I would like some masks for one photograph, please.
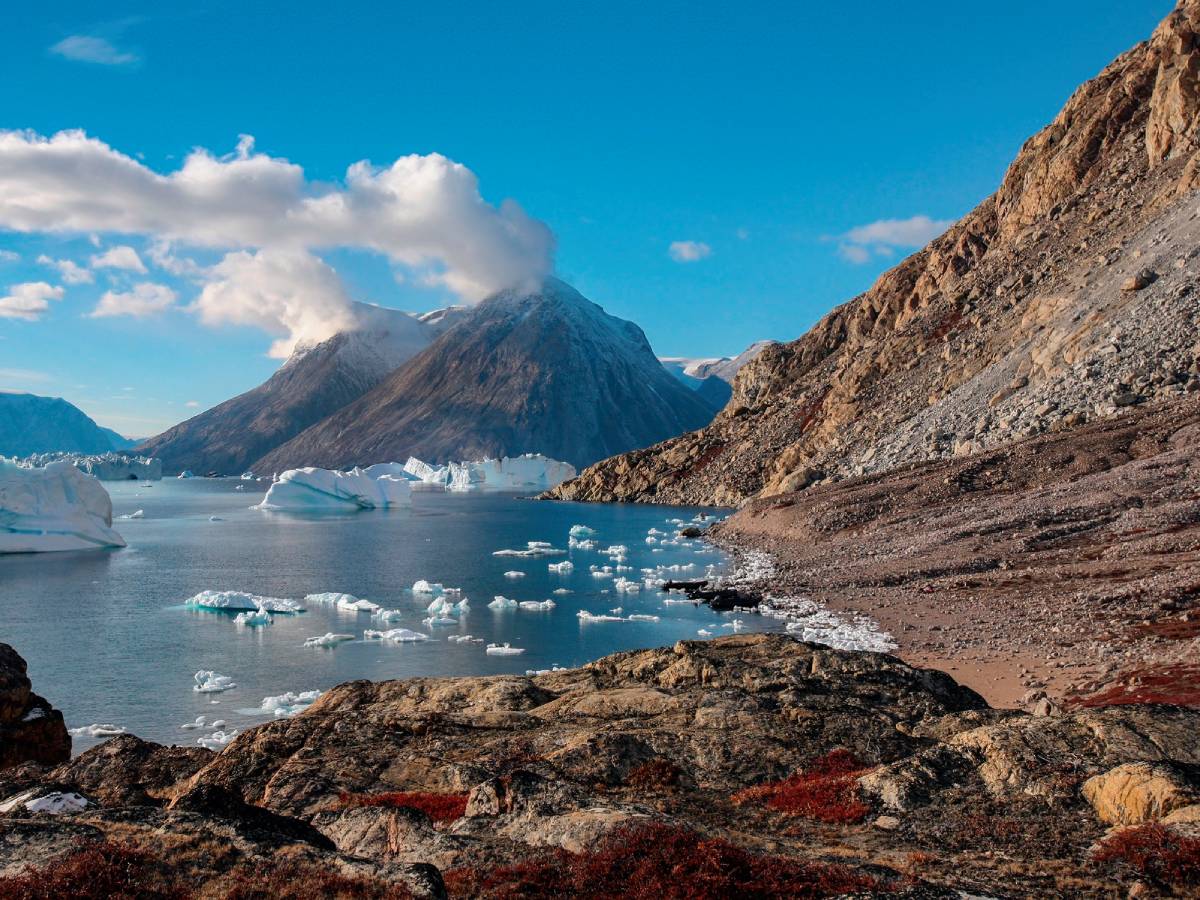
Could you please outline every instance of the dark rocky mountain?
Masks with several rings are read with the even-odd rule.
[[[133,443],[112,430],[100,426],[78,408],[64,399],[25,394],[0,393],[0,455],[21,457],[37,453],[62,451],[93,454],[129,448]]]
[[[605,461],[555,493],[569,499],[738,504],[748,499],[915,462],[968,455],[1026,437],[1120,414],[1135,405],[1200,390],[1200,253],[1200,221],[1194,211],[1200,175],[1200,1],[1184,0],[1147,41],[1133,48],[1076,91],[1053,122],[1024,144],[996,193],[922,250],[882,276],[870,290],[833,311],[798,341],[767,348],[736,377],[731,401],[708,428],[628,456]]]
[[[566,284],[552,278],[539,293],[503,292],[483,302],[457,325],[364,396],[269,453],[258,466],[265,472],[306,465],[338,467],[403,459],[412,454],[432,462],[537,452],[581,466],[706,425],[714,411],[668,374],[655,357],[640,327],[609,315]]]
[[[313,424],[362,396],[385,379],[390,372],[420,351],[460,318],[460,307],[440,310],[419,317],[395,310],[356,303],[355,310],[361,328],[339,333],[319,344],[299,347],[272,377],[259,386],[197,415],[140,445],[139,452],[162,458],[166,472],[189,470],[199,473],[235,474],[257,467],[260,458]]]

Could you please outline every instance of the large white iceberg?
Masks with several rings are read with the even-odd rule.
[[[0,553],[63,551],[125,546],[125,541],[112,527],[112,505],[108,493],[98,480],[65,461],[54,462],[44,467],[27,467],[0,457]]]
[[[185,607],[226,611],[264,611],[268,613],[290,614],[304,612],[304,607],[297,602],[289,599],[266,597],[239,591],[215,591],[209,590],[198,593],[185,602]]]
[[[102,481],[121,481],[130,480],[145,481],[162,480],[162,461],[156,458],[146,457],[114,452],[92,455],[85,455],[74,453],[52,452],[32,455],[21,460],[21,464],[30,467],[42,467],[57,461],[65,461]]]
[[[445,486],[449,478],[449,467],[445,466],[434,467],[414,457],[410,457],[403,467],[403,471],[424,484]]]
[[[478,489],[517,490],[528,489],[547,490],[575,476],[577,471],[571,464],[549,458],[541,454],[530,453],[515,457],[507,457],[449,464],[448,490],[465,491]]]
[[[346,472],[310,467],[284,471],[271,486],[258,508],[266,510],[295,510],[306,511],[384,509],[408,506],[411,502],[411,483],[406,476],[387,473],[374,477],[359,469]]]

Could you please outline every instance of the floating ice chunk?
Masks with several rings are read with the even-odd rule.
[[[323,693],[317,690],[298,692],[286,692],[280,695],[270,696],[264,698],[259,708],[255,710],[243,711],[253,714],[270,714],[277,718],[292,717],[307,709]]]
[[[548,571],[559,574],[568,574],[574,570],[574,564],[569,560],[565,560],[558,563],[548,563]]]
[[[324,592],[306,595],[305,602],[313,604],[331,605],[342,611],[355,612],[377,613],[382,607],[368,600],[358,598],[348,593]]]
[[[558,595],[564,595],[574,593],[570,589],[562,588],[558,588],[554,590],[551,592]]]
[[[504,573],[504,577],[511,579],[517,579],[526,577],[526,573],[521,571],[511,570]]]
[[[25,467],[0,457],[0,554],[80,550],[125,546],[125,541],[112,527],[111,499],[100,481],[65,461],[54,462],[44,467]]]
[[[238,687],[231,677],[221,675],[211,670],[202,670],[195,673],[193,691],[201,693],[216,693],[225,691]]]
[[[400,620],[405,617],[404,611],[395,609],[380,609],[373,616],[381,622],[386,623]]]
[[[618,577],[614,583],[614,588],[621,593],[631,594],[640,592],[641,588],[641,583],[637,581],[632,581],[623,577]]]
[[[652,535],[650,535],[645,538],[645,543],[650,544],[654,544],[658,542],[658,538]],[[666,541],[663,542],[666,543]]]
[[[512,656],[519,655],[525,652],[523,648],[518,648],[512,647],[507,643],[500,645],[491,643],[486,646],[486,655],[505,656]]]
[[[326,648],[333,647],[341,643],[355,640],[353,635],[328,632],[324,635],[305,639],[303,647],[322,647]]]
[[[118,518],[125,520],[144,519],[144,510],[138,508],[135,512],[119,516]]]
[[[713,632],[703,628],[697,630],[698,635],[706,637],[711,636]]]
[[[80,737],[88,737],[95,738],[116,736],[127,733],[126,727],[110,724],[93,723],[89,725],[68,729],[69,735]]]
[[[519,605],[520,609],[530,611],[546,611],[553,610],[557,605],[554,600],[548,599],[543,601],[522,601]]]
[[[253,611],[241,612],[235,617],[234,621],[238,626],[259,627],[269,625],[272,623],[271,615],[265,610],[261,608]]]
[[[266,510],[297,510],[301,511],[387,509],[411,505],[411,485],[407,477],[388,474],[372,477],[360,469],[344,472],[312,467],[284,471],[271,486],[258,508]]]
[[[565,555],[567,551],[554,547],[547,542],[539,541],[529,541],[525,550],[507,549],[502,549],[493,552],[493,556],[505,557],[530,558]]]
[[[292,614],[304,612],[303,606],[295,601],[287,599],[266,597],[239,591],[216,591],[208,590],[195,595],[184,603],[187,607],[215,610],[237,611],[242,610],[264,610],[270,613]]]
[[[519,604],[516,600],[504,597],[500,595],[496,595],[493,600],[487,606],[492,609],[512,609],[517,608]]]
[[[445,486],[449,479],[450,472],[447,466],[434,467],[414,457],[409,457],[402,470],[407,474],[426,484]]]
[[[376,640],[393,643],[413,643],[429,640],[429,635],[402,628],[381,631],[377,630],[364,630],[363,636],[364,640]]]
[[[614,574],[611,569],[611,567],[606,567],[602,568],[596,569],[591,572],[592,577],[598,579],[604,579],[613,578]]]
[[[256,478],[255,474],[251,471],[246,471],[239,476],[241,480],[245,481],[250,480],[255,480]]]
[[[466,634],[464,635],[451,635],[447,637],[448,642],[463,643],[482,643],[483,639],[472,636],[474,635]]]
[[[574,550],[593,551],[598,548],[598,544],[595,540],[589,539],[578,539],[571,537],[568,542],[568,548]]]
[[[237,729],[231,729],[229,730],[216,730],[212,734],[198,738],[196,743],[210,750],[218,751],[231,742],[239,733]]]
[[[619,615],[598,614],[600,615],[593,614],[586,610],[580,610],[577,614],[577,618],[583,622],[621,622],[625,620]]]
[[[213,515],[214,516],[210,516],[208,521],[213,522],[221,522],[225,520],[221,517]]]
[[[235,492],[236,491],[245,491],[245,487],[246,486],[239,484],[234,487]]]
[[[458,625],[458,620],[453,617],[442,615],[436,615],[421,620],[427,626],[439,626]]]
[[[720,626],[723,628],[729,628],[736,632],[743,630],[745,626],[743,620],[739,619],[733,619],[732,621],[724,623]]]
[[[89,804],[88,800],[79,794],[72,792],[52,792],[27,801],[24,804],[26,810],[33,813],[43,813],[53,815],[58,815],[84,810]]]
[[[593,528],[582,524],[571,525],[568,536],[576,538],[585,538],[594,536],[596,532]]]
[[[439,594],[444,591],[442,583],[432,583],[423,579],[415,582],[410,590],[414,593],[427,594]]]
[[[205,727],[207,727],[205,721],[206,717],[202,714],[193,721],[180,726],[180,730],[193,730]]]
[[[623,607],[610,608],[609,612],[615,615],[620,615],[623,611]]]
[[[179,479],[188,479],[196,477],[190,470],[184,469],[186,470],[181,471],[177,477]]]
[[[658,616],[647,614],[632,614],[628,616],[628,621],[633,622],[660,622],[660,617]]]
[[[498,460],[488,459],[458,463],[450,462],[447,483],[447,490],[464,491],[483,489],[516,490],[523,489],[547,490],[575,476],[576,470],[572,465],[533,453],[515,457],[505,457]]]

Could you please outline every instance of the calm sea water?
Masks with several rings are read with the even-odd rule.
[[[700,606],[667,604],[656,590],[626,596],[590,574],[589,566],[610,563],[600,552],[572,550],[573,574],[551,574],[546,566],[565,557],[526,559],[495,557],[493,551],[541,540],[566,549],[569,527],[582,523],[595,529],[601,547],[624,543],[636,578],[641,567],[693,564],[696,576],[723,558],[702,544],[657,548],[645,541],[649,528],[670,529],[666,520],[714,511],[631,505],[536,502],[510,494],[456,494],[416,491],[412,510],[304,516],[250,510],[265,488],[232,480],[169,480],[145,488],[133,482],[108,483],[116,516],[144,510],[144,517],[115,523],[130,546],[116,551],[0,557],[0,641],[12,643],[27,660],[35,689],[63,711],[70,727],[108,722],[160,743],[191,743],[214,729],[182,730],[200,715],[239,730],[271,718],[246,714],[268,696],[330,687],[347,680],[453,675],[482,675],[579,665],[615,651],[669,644],[731,620]],[[310,605],[301,616],[276,616],[270,627],[241,628],[230,615],[183,609],[184,600],[209,588],[296,599],[323,591],[345,592],[406,613],[403,620],[381,625],[369,615]],[[456,626],[423,626],[428,600],[409,591],[418,578],[464,589],[472,608]],[[428,642],[398,645],[361,641],[363,629],[404,627],[432,634]],[[193,674],[210,669],[234,679],[238,688],[217,695],[193,692]],[[576,614],[581,608],[600,615],[613,609],[660,616],[660,622],[581,622]],[[465,634],[526,649],[521,657],[489,657],[482,644],[448,642],[448,635]],[[556,600],[552,611],[492,610],[486,606],[497,593],[518,600]],[[303,647],[304,639],[328,632],[354,634],[359,640],[329,649]],[[747,630],[782,630],[780,621],[740,613]],[[76,753],[97,741],[75,737]],[[521,580],[504,577],[510,569],[527,573]]]

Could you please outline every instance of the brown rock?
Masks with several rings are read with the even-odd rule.
[[[1168,765],[1137,762],[1122,764],[1089,779],[1082,785],[1082,793],[1095,810],[1101,821],[1111,825],[1135,825],[1162,818],[1169,813],[1200,802],[1200,792],[1175,768]]]
[[[10,645],[0,643],[0,769],[15,766],[28,761],[45,764],[55,764],[69,759],[71,743],[61,712],[52,708],[48,701],[32,692],[25,661]]]

